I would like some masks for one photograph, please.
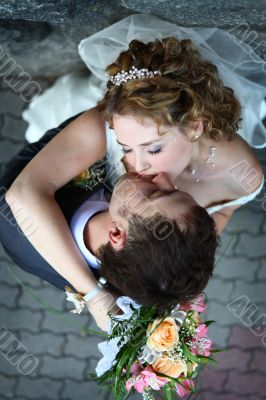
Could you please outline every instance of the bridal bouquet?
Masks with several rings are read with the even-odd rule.
[[[212,354],[220,350],[213,350],[211,340],[207,337],[208,327],[213,321],[204,322],[200,315],[206,308],[204,295],[200,294],[193,302],[178,305],[172,308],[168,314],[159,317],[155,307],[140,306],[131,299],[125,296],[118,298],[117,305],[123,310],[124,314],[111,317],[108,340],[97,345],[103,356],[96,368],[96,374],[88,374],[91,378],[97,380],[100,385],[109,386],[113,389],[115,400],[123,400],[128,398],[132,393],[137,392],[141,393],[143,399],[155,399],[154,395],[164,395],[164,399],[171,400],[195,392],[195,381],[199,372],[199,366],[217,362],[212,358]]]

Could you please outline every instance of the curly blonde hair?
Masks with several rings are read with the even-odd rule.
[[[113,84],[109,79],[107,83],[107,89],[103,98],[99,100],[96,107],[110,127],[113,128],[113,115],[132,115],[138,118],[148,118],[154,120],[158,126],[178,126],[186,129],[191,122],[203,121],[203,133],[218,141],[225,137],[229,140],[233,139],[240,126],[241,106],[232,89],[225,86],[219,77],[217,67],[209,61],[204,60],[191,40],[179,40],[174,37],[167,37],[161,40],[157,39],[153,42],[144,43],[138,40],[131,41],[128,50],[121,52],[117,59],[105,69],[109,77],[123,70],[128,71],[133,65],[138,68],[146,68],[160,71],[161,76],[141,80],[137,79],[130,80],[118,86]]]

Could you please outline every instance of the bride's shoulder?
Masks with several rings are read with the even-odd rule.
[[[220,156],[220,161],[223,166],[223,170],[226,182],[231,191],[235,193],[236,197],[239,197],[247,195],[255,191],[259,186],[263,178],[263,170],[261,165],[258,160],[254,151],[244,139],[238,134],[231,140],[224,139],[219,147],[221,151]]]

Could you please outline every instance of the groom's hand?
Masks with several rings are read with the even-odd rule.
[[[110,311],[112,315],[118,314],[121,309],[116,305],[116,301],[118,297],[106,289],[103,289],[98,293],[90,300],[86,304],[89,311],[93,317],[98,327],[104,331],[108,331],[109,325],[111,321],[110,316],[109,318],[108,312]]]

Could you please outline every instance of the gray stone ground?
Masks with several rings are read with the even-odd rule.
[[[207,288],[208,300],[208,318],[218,321],[210,330],[210,336],[219,348],[226,347],[230,350],[220,354],[218,366],[202,373],[202,391],[199,397],[202,400],[257,400],[266,398],[266,326],[263,318],[266,312],[266,212],[266,190],[256,200],[237,211],[230,222],[221,239],[221,246],[217,254],[217,264],[214,275]],[[7,328],[38,361],[37,368],[29,375],[23,375],[22,365],[8,362],[1,347],[0,335],[0,399],[28,400],[33,399],[49,400],[56,399],[112,399],[108,393],[100,392],[95,384],[87,379],[87,374],[92,371],[100,356],[96,345],[101,340],[95,335],[89,336],[84,333],[84,328],[96,328],[89,313],[77,317],[69,313],[70,306],[66,303],[64,293],[36,277],[25,272],[16,266],[0,247],[0,326]],[[2,83],[0,89],[0,163],[3,164],[19,151],[23,144],[26,125],[21,118],[21,112],[25,105],[21,99]],[[241,297],[249,302],[241,319],[226,307],[229,303]],[[258,157],[266,168],[266,151],[257,151]],[[254,326],[254,321],[262,315],[261,323],[257,323],[256,335],[249,326]],[[58,314],[48,311],[46,306],[54,307]],[[13,273],[23,282],[24,287],[13,277]],[[46,87],[46,81],[40,81],[42,87]],[[41,303],[35,299],[33,295],[40,299]],[[244,310],[241,304],[239,309]]]

